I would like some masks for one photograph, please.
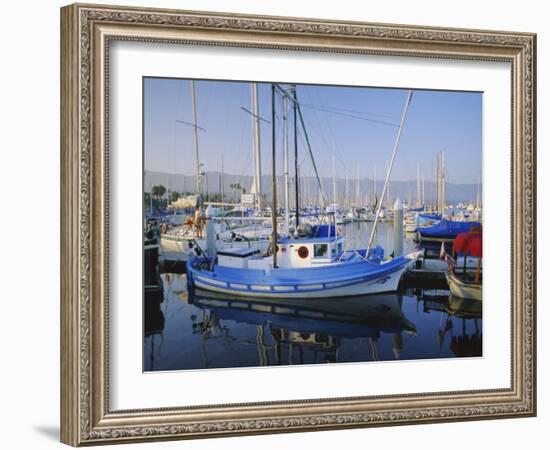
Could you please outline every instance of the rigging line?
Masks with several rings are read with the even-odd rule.
[[[323,127],[316,111],[313,112],[315,121],[310,120],[310,118],[306,117],[301,117],[304,121],[310,128],[324,143],[326,147],[318,147],[323,153],[326,149],[330,156],[335,156],[342,165],[347,169],[344,160],[341,156],[337,154],[337,150],[338,150],[334,144],[329,143],[326,137],[323,133]],[[291,98],[289,99],[299,107],[300,102]],[[276,88],[283,92],[287,92],[277,85]],[[307,91],[305,95],[310,95]]]
[[[307,147],[310,155],[316,178],[318,183],[325,207],[328,205],[327,201],[323,187],[320,180],[317,168],[313,154],[306,128],[304,122],[301,109],[299,102],[295,102],[297,103],[297,110],[301,125],[303,129],[305,138],[307,143]]]
[[[326,147],[330,154],[330,156],[334,156],[344,168],[347,170],[345,159],[332,134],[331,133],[331,137],[333,142],[329,143],[323,131],[325,129],[329,129],[329,133],[331,130],[330,125],[327,119],[327,127],[323,127],[319,116],[316,111],[313,111],[313,115],[315,120],[316,127],[313,126],[313,122],[309,120],[309,118],[305,119],[311,128],[321,139],[325,143]]]
[[[352,118],[359,120],[367,121],[397,128],[400,126],[397,124],[380,120],[362,117],[347,113],[339,112],[334,111],[320,107],[315,107],[303,105],[307,108],[320,111]]]
[[[195,128],[199,129],[205,132],[207,131],[207,130],[199,126],[192,123],[177,119],[176,118],[176,122],[183,124],[188,125]]]
[[[314,111],[315,118],[317,123],[313,123],[308,117],[303,117],[304,122],[306,122],[310,128],[314,132],[323,140],[326,147],[329,151],[331,155],[334,153],[332,146],[326,139],[322,132],[322,127],[320,121],[317,116],[317,113]],[[276,84],[277,89],[278,89],[286,95],[286,91],[282,88]],[[290,97],[290,101],[298,105],[300,103],[296,100]],[[323,151],[326,150],[322,147],[319,148]],[[307,92],[303,95],[309,95]]]
[[[335,156],[338,161],[347,169],[346,165],[343,159],[341,154],[337,154],[335,147],[329,143],[324,135],[321,130],[322,127],[318,118],[316,118],[317,122],[313,127],[313,122],[306,118],[305,121],[315,133],[317,135],[323,140],[326,146],[326,150],[329,152],[330,156]],[[325,148],[321,147],[321,150],[325,150]]]
[[[344,167],[345,170],[348,171],[348,169],[345,163],[345,158],[335,137],[332,126],[330,121],[326,115],[322,116],[327,126],[328,131],[333,143],[333,147],[335,151],[339,153],[341,157],[341,162]],[[322,101],[322,99],[318,92],[314,92],[320,104],[324,107],[324,105]]]
[[[328,122],[325,117],[328,127],[322,127],[321,120],[316,110],[313,110],[313,115],[315,119],[318,131],[314,129],[311,122],[308,119],[307,121],[315,132],[319,135],[324,142],[327,148],[330,152],[332,156],[336,156],[341,164],[347,169],[341,152],[337,145],[333,135],[331,135],[332,143],[329,143],[326,137],[323,132],[323,130],[328,128],[330,132],[330,126]],[[306,92],[309,97],[310,93],[306,91]],[[338,152],[341,155],[337,155]]]
[[[310,161],[308,157],[304,155],[300,155],[299,159],[299,163],[302,168],[301,170],[303,171],[307,168],[305,166],[306,162],[306,161]],[[303,146],[308,145],[299,129],[297,133],[298,135],[299,141]],[[306,175],[300,175],[303,176],[308,176]]]
[[[394,116],[387,115],[374,113],[343,108],[334,107],[330,106],[310,104],[306,103],[302,103],[302,106],[314,108],[320,107],[329,110],[339,111],[357,114],[364,115],[368,115],[376,117],[380,117],[384,118],[397,120],[398,119]]]

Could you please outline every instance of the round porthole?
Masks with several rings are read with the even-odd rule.
[[[298,248],[298,254],[300,258],[304,259],[308,257],[309,255],[309,251],[307,247],[303,246],[302,246]]]

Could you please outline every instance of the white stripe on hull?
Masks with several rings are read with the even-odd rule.
[[[311,298],[334,297],[339,297],[359,295],[364,295],[396,291],[403,272],[409,267],[406,264],[404,267],[392,273],[379,277],[379,278],[350,285],[313,291],[308,291],[282,292],[274,290],[270,293],[254,291],[239,291],[211,285],[203,282],[193,277],[193,282],[196,287],[211,291],[245,297],[261,297],[284,298]]]

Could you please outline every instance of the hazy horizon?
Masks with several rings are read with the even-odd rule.
[[[407,93],[405,89],[303,85],[298,84],[297,94],[320,177],[332,177],[334,157],[337,178],[353,180],[357,177],[373,179],[376,170],[377,181],[384,178],[395,140]],[[459,92],[415,90],[405,123],[391,181],[415,182],[419,165],[427,182],[433,179],[433,163],[437,152],[444,150],[447,182],[459,184],[480,184],[482,157],[482,94],[477,92]],[[201,171],[220,172],[223,157],[225,174],[253,175],[253,146],[252,117],[241,108],[251,109],[251,83],[245,82],[196,80],[195,84],[197,116],[197,125],[204,129],[198,131]],[[155,78],[144,78],[144,170],[187,175],[195,175],[195,151],[191,126],[181,122],[193,123],[190,80]],[[271,175],[271,123],[261,122],[262,175]],[[271,122],[271,89],[268,83],[258,83],[259,116]],[[300,125],[298,131],[300,175],[312,176],[314,172]],[[282,174],[282,133],[280,103],[277,98],[277,173]],[[292,114],[290,114],[289,129],[293,127]],[[293,140],[292,134],[289,138],[291,152]]]

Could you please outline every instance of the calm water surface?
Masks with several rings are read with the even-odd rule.
[[[145,297],[144,370],[149,371],[346,362],[357,362],[482,356],[482,303],[452,297],[447,290],[404,289],[403,292],[349,298],[306,300],[287,300],[246,299],[199,291],[187,292],[185,275],[163,274],[163,293]],[[366,246],[370,224],[349,224],[343,230],[352,246]],[[393,245],[393,233],[389,224],[382,224],[376,240],[391,252]],[[417,246],[410,238],[404,244],[405,251],[413,251]]]

